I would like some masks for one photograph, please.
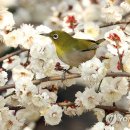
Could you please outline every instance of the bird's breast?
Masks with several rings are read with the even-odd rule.
[[[95,50],[91,50],[91,51],[80,52],[80,51],[66,52],[67,53],[58,54],[58,57],[65,63],[71,66],[73,66],[77,67],[81,64],[80,63],[84,62],[93,58],[95,54]]]

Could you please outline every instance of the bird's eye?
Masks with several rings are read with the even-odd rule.
[[[58,34],[54,34],[53,36],[53,40],[54,38],[55,40],[58,39]]]

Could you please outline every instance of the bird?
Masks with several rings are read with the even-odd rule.
[[[61,61],[67,64],[71,67],[77,67],[82,63],[92,59],[95,55],[96,51],[96,49],[100,46],[98,45],[106,39],[101,39],[96,41],[92,40],[80,39],[72,37],[70,34],[64,31],[58,30],[54,30],[54,31],[44,34],[40,34],[49,37],[52,41],[52,42],[55,46],[57,55]]]

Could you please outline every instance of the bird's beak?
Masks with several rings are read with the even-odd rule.
[[[49,37],[49,33],[41,33],[40,35],[46,36]]]

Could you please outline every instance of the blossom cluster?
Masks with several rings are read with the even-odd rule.
[[[129,122],[122,122],[117,119],[113,124],[109,119],[111,115],[111,111],[109,112],[102,106],[113,107],[121,107],[129,112],[130,112],[130,101],[129,78],[117,75],[109,77],[107,75],[111,73],[130,73],[130,26],[121,24],[103,28],[101,25],[109,23],[119,22],[123,20],[126,13],[130,12],[130,1],[126,0],[119,4],[116,0],[105,0],[105,2],[101,0],[96,2],[82,0],[82,1],[76,0],[73,5],[70,1],[63,1],[59,3],[57,7],[52,7],[53,14],[47,18],[45,24],[36,26],[29,24],[22,24],[16,28],[14,24],[17,24],[17,17],[14,21],[14,16],[7,8],[3,7],[0,8],[0,30],[1,42],[5,44],[6,47],[13,48],[17,51],[19,49],[23,50],[19,54],[10,56],[1,61],[0,76],[0,125],[0,130],[19,130],[26,129],[30,125],[34,127],[31,123],[36,122],[40,117],[44,117],[45,124],[50,125],[58,125],[62,120],[62,115],[65,114],[69,116],[81,115],[87,111],[93,111],[97,118],[98,122],[90,130],[130,130]],[[75,34],[71,37],[83,39],[97,40],[101,38],[105,39],[103,43],[101,43],[97,49],[94,57],[90,60],[80,64],[78,67],[74,67],[69,71],[75,74],[81,74],[77,78],[69,79],[66,77],[70,74],[66,74],[65,79],[56,77],[63,77],[63,71],[68,69],[69,65],[66,64],[59,59],[56,53],[55,47],[50,38],[39,34],[50,33],[53,29],[54,23],[60,30]],[[73,103],[69,101],[57,102],[58,96],[57,97],[58,90],[71,86],[77,83],[84,84],[84,92],[78,91],[75,95],[75,100]],[[129,113],[125,114],[117,110],[113,110],[112,113],[123,117],[130,116]],[[9,88],[10,84],[14,86]],[[3,88],[7,91],[6,92],[2,90]],[[122,102],[124,105],[121,106]]]

